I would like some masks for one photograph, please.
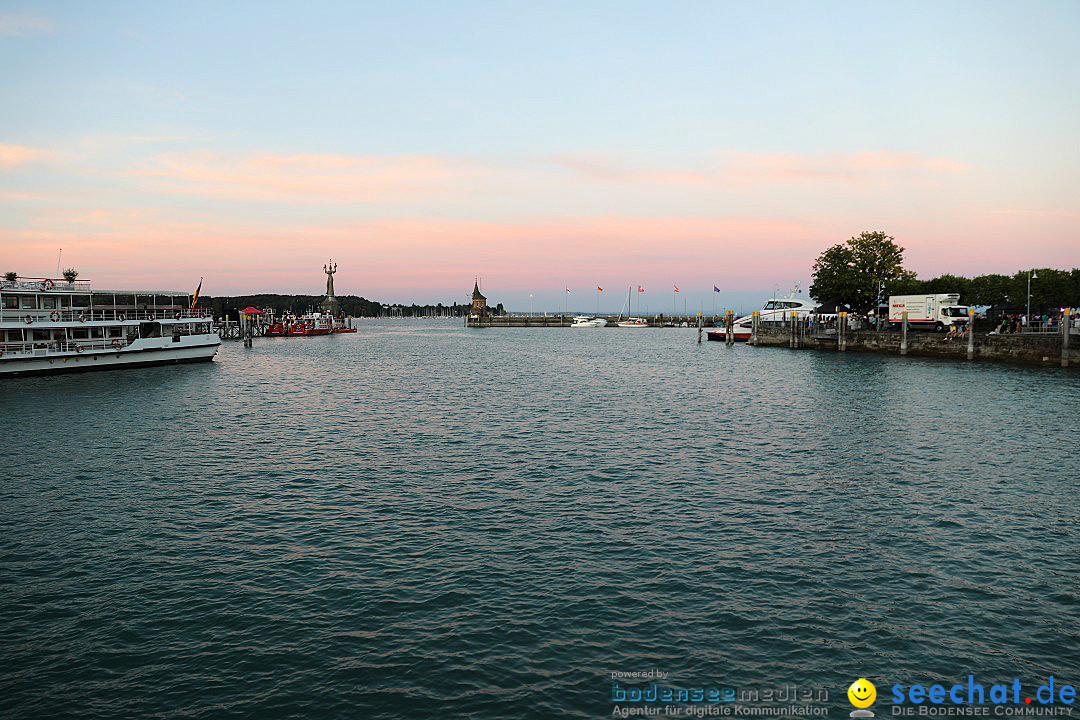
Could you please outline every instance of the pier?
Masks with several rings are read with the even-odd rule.
[[[466,317],[466,328],[487,328],[510,327],[516,328],[537,327],[570,327],[574,321],[574,315],[539,316],[504,315],[498,316],[493,315],[477,316]],[[721,320],[722,316],[705,316],[701,318],[696,315],[670,316],[643,317],[649,327],[685,327],[696,328],[700,319],[709,327]],[[588,315],[606,321],[606,327],[617,327],[617,322],[627,320],[627,316],[603,315]]]

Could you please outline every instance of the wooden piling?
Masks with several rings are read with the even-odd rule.
[[[700,344],[702,343],[703,328],[703,317],[701,313],[699,313],[697,319],[697,343]]]
[[[728,310],[725,317],[725,344],[728,348],[734,345],[734,311]]]
[[[1061,324],[1063,333],[1061,347],[1061,359],[1060,364],[1063,369],[1069,367],[1069,342],[1070,332],[1071,308],[1065,308],[1062,315]]]
[[[974,328],[975,312],[974,308],[969,308],[969,315],[967,329],[968,336],[967,341],[967,360],[974,360]]]
[[[847,312],[841,311],[838,314],[837,332],[838,334],[838,351],[842,352],[846,351]]]
[[[902,314],[902,325],[900,349],[900,353],[903,357],[907,354],[908,346],[907,342],[908,328],[908,312],[904,311]]]
[[[758,335],[760,312],[755,310],[752,314],[752,323],[750,344],[756,346],[758,342]]]

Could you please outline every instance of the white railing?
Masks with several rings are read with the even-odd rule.
[[[0,359],[7,357],[49,357],[59,355],[79,354],[88,351],[119,351],[131,344],[124,338],[112,339],[90,339],[44,342],[46,341],[18,343],[0,343]]]
[[[86,293],[90,294],[90,281],[68,281],[62,278],[58,279],[52,278],[25,278],[21,277],[13,281],[0,278],[0,291],[6,289],[40,291],[45,292],[52,291]]]
[[[0,311],[0,322],[21,322],[28,325],[45,322],[56,322],[67,323],[98,322],[147,321],[167,319],[193,319],[212,320],[210,309],[202,308],[191,309],[185,308],[111,309],[76,309],[55,310],[43,309],[7,309]]]

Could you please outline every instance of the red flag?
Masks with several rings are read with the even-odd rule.
[[[637,289],[637,290],[639,293],[643,293],[644,292],[644,288],[643,287],[639,285]]]
[[[677,292],[681,292],[680,291],[678,287],[679,286],[673,286],[674,288],[674,292],[679,293]]]

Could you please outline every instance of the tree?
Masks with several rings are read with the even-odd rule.
[[[846,305],[857,311],[865,312],[875,310],[888,295],[915,281],[915,274],[903,268],[903,248],[897,245],[894,238],[880,231],[866,231],[842,244],[830,247],[819,256],[813,265],[813,281],[809,293],[819,301]]]

